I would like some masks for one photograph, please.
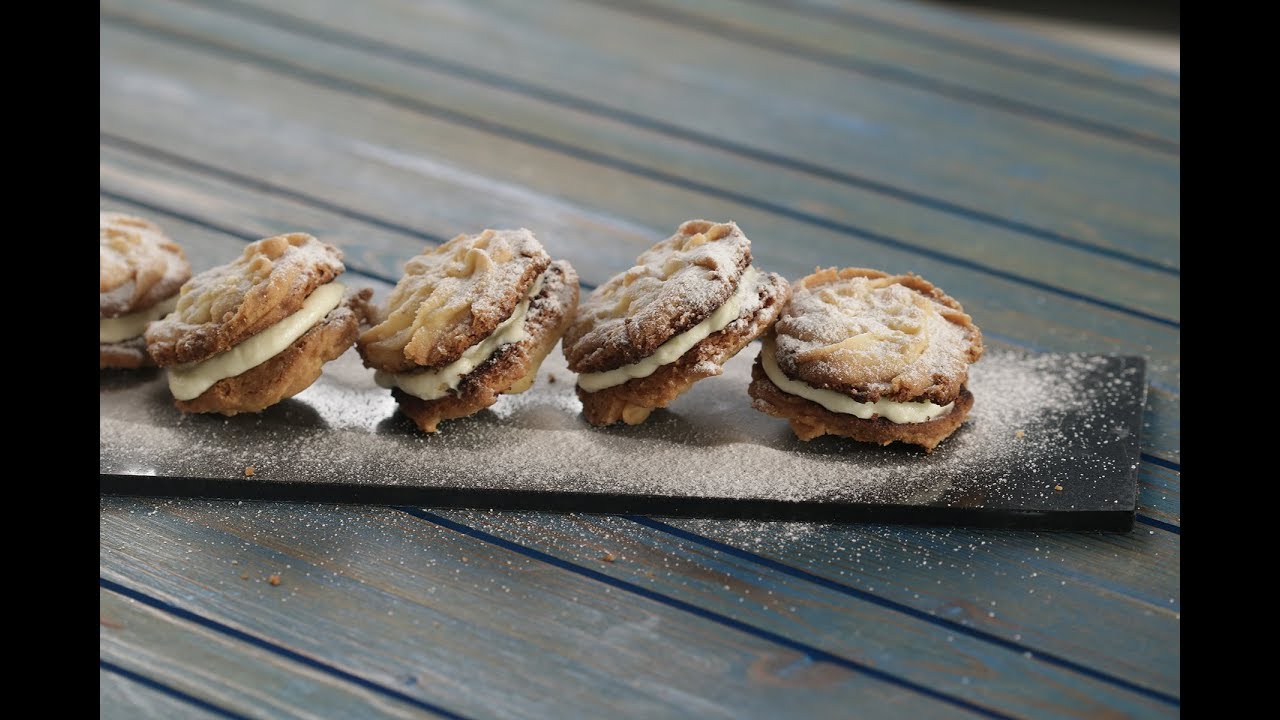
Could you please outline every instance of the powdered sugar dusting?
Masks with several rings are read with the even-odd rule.
[[[102,473],[242,479],[246,464],[257,469],[251,482],[283,481],[366,485],[413,485],[485,490],[532,490],[789,501],[883,502],[897,504],[939,503],[979,508],[1003,498],[1060,500],[1062,492],[1085,493],[1081,477],[1105,478],[1129,472],[1124,449],[1133,443],[1130,426],[1114,420],[1116,408],[1141,407],[1142,369],[1109,356],[1024,355],[993,350],[971,369],[970,387],[977,401],[965,426],[928,456],[908,446],[875,447],[828,436],[804,443],[795,439],[786,423],[753,410],[746,390],[759,344],[755,342],[727,364],[723,375],[705,380],[641,426],[593,429],[581,419],[572,380],[559,353],[548,355],[533,389],[469,418],[443,423],[439,434],[425,437],[398,413],[388,392],[377,387],[353,351],[326,366],[325,375],[305,392],[258,415],[230,417],[183,416],[172,407],[161,375],[104,377],[101,395],[100,462]]]
[[[957,303],[918,276],[889,276],[878,271],[855,268],[820,270],[798,281],[776,327],[778,364],[789,377],[820,387],[843,390],[862,402],[873,402],[885,394],[902,403],[926,399],[943,405],[954,399],[968,367],[981,352],[980,333]]]

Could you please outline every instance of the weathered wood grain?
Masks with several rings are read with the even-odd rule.
[[[100,589],[100,655],[106,661],[212,705],[246,717],[296,718],[316,717],[320,708],[329,716],[395,718],[434,716],[429,711],[373,691],[291,659],[147,605],[108,589]],[[255,576],[238,582],[265,582],[267,577]],[[219,585],[231,578],[219,578]],[[176,717],[181,712],[161,716]]]
[[[953,623],[1105,672],[1169,694],[1178,695],[1179,657],[1153,654],[1152,649],[1177,644],[1180,636],[1180,544],[1177,536],[1142,527],[1127,535],[974,532],[962,529],[928,529],[876,526],[841,527],[832,525],[732,522],[670,518],[641,521],[696,534],[670,556],[685,559],[701,553],[716,563],[725,555],[747,553],[753,562],[779,563],[810,582],[816,577],[936,618],[947,627]],[[637,532],[622,525],[610,531],[625,538]],[[1099,622],[1084,625],[1079,618],[1093,615]],[[599,518],[578,520],[603,525]]]
[[[727,553],[709,553],[705,548],[620,518],[536,515],[440,509],[437,514],[616,577],[624,578],[704,607],[724,607],[735,618],[847,653],[867,653],[866,660],[886,669],[920,662],[939,673],[928,684],[964,693],[965,679],[985,678],[980,693],[993,693],[991,705],[1022,714],[1095,714],[1107,707],[1137,714],[1162,711],[1170,705],[1109,684],[1094,684],[1060,668],[1006,666],[1000,659],[1003,653],[1026,660],[1020,650],[975,642],[966,634],[779,572],[774,568]],[[1084,603],[1095,615],[1130,619],[1123,638],[1105,639],[1106,651],[1066,639],[1030,645],[1062,656],[1087,658],[1083,665],[1104,670],[1124,669],[1120,677],[1165,694],[1177,695],[1177,657],[1152,661],[1150,649],[1178,642],[1178,621],[1164,598],[1159,606],[1129,598],[1107,599],[1091,587],[1093,603]],[[979,586],[992,583],[993,577],[970,577],[944,561],[933,568],[931,588],[924,588],[919,573],[905,573],[904,554],[861,542],[860,532],[842,527],[839,536],[844,552],[808,553],[822,558],[831,576],[842,572],[871,588],[883,582],[896,586],[888,594],[934,592],[957,598],[984,598]],[[1021,593],[1040,585],[1043,595],[1013,603],[1043,614],[1038,627],[1077,622],[1070,604],[1054,607],[1058,578],[1049,573],[1045,579],[1005,578],[1000,596],[1007,601],[1010,582],[1017,582]],[[951,601],[931,607],[944,618],[962,619],[966,613],[981,614],[1018,635],[1019,619],[1000,620],[1006,612],[996,605],[967,605]],[[802,534],[812,526],[772,523],[731,523],[757,532],[737,534],[738,543],[753,536],[767,545],[777,541],[768,532]],[[957,675],[946,659],[933,657],[913,639],[919,635],[937,640],[946,637],[944,654],[967,657]],[[1024,538],[987,540],[1003,547],[1010,557],[1019,554]],[[1010,568],[983,561],[971,569],[982,576]],[[876,571],[877,556],[883,554],[896,564],[895,571]],[[1134,616],[1150,610],[1154,621],[1133,622]],[[1123,656],[1119,662],[1100,659],[1111,651]],[[929,560],[933,552],[909,556],[913,561]],[[1092,544],[1095,550],[1110,543],[1104,539]],[[1118,640],[1138,647],[1119,649]],[[1176,553],[1171,559],[1176,586]],[[600,561],[607,553],[615,556],[612,562]],[[908,655],[897,655],[907,647],[916,648]],[[1143,657],[1157,667],[1143,667]],[[1021,686],[1029,695],[1020,701]],[[1093,700],[1075,695],[1081,690]]]
[[[876,677],[876,672],[856,672],[665,605],[464,536],[392,509],[345,508],[340,512],[313,506],[218,502],[151,502],[104,497],[101,506],[101,566],[104,577],[166,602],[343,668],[379,684],[476,717],[595,717],[604,709],[626,717],[663,717],[693,714],[710,717],[775,717],[783,713],[819,714],[855,703],[866,717],[899,717],[905,712],[930,717],[968,716],[964,709]],[[278,587],[264,581],[272,573],[282,578]]]
[[[467,4],[408,7],[393,3],[356,9],[336,2],[323,7],[299,3],[288,9],[308,22],[282,23],[294,36],[314,42],[318,38],[311,24],[352,34],[365,27],[365,35],[419,57],[426,56],[505,78],[509,95],[528,94],[532,86],[613,107],[814,164],[848,172],[1084,240],[1176,263],[1178,224],[1166,209],[1177,200],[1177,163],[1139,151],[1132,158],[1102,142],[1000,116],[918,92],[852,80],[847,73],[757,51],[732,37],[716,38],[590,5]],[[250,43],[253,33],[263,32],[258,15],[237,30],[229,14],[178,9],[164,10],[165,21],[185,25],[193,18],[226,43]],[[379,49],[346,41],[347,48],[367,57]],[[395,72],[378,73],[377,83],[396,86]],[[657,55],[665,60],[660,73],[643,71]],[[160,24],[160,11],[148,9],[137,15]],[[403,53],[381,49],[380,54],[413,61]],[[419,72],[433,69],[420,62],[413,67]]]
[[[1145,101],[1161,107],[1180,107],[1179,73],[1102,54],[1038,34],[952,12],[932,5],[899,0],[741,0],[745,2],[783,7],[792,12],[854,28],[870,28],[903,42],[1021,72],[1063,81],[1071,91],[1088,88]]]
[[[208,720],[243,717],[239,715],[223,713],[197,706],[114,671],[100,668],[99,685],[100,719],[105,720],[171,720],[175,718],[189,718],[193,720]]]
[[[1096,134],[1144,137],[1176,146],[1179,138],[1177,108],[1143,103],[1134,98],[1099,92],[1092,87],[1063,81],[1052,75],[1032,75],[1010,66],[976,62],[967,57],[925,44],[908,44],[875,28],[851,23],[832,23],[830,19],[762,3],[745,3],[740,0],[648,0],[625,2],[618,0],[579,0],[711,32],[720,32],[758,50],[792,55],[870,78],[981,105],[995,112],[1013,112],[1033,119],[1087,130],[1094,125]]]

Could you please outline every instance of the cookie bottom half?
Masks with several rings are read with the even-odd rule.
[[[395,387],[391,390],[401,412],[412,420],[425,433],[436,433],[441,421],[469,416],[495,404],[502,393],[526,391],[544,359],[560,340],[572,317],[578,301],[579,286],[576,273],[568,263],[557,261],[552,263],[544,275],[543,289],[531,302],[525,325],[526,339],[505,345],[460,380],[456,389],[442,397],[429,400],[420,398]]]
[[[847,437],[857,441],[887,445],[896,442],[918,445],[929,452],[959,428],[973,407],[974,398],[966,387],[961,387],[953,408],[948,414],[926,422],[901,424],[877,417],[862,419],[851,415],[833,412],[810,400],[783,392],[766,375],[758,356],[752,369],[752,381],[747,391],[753,399],[752,406],[757,410],[789,421],[793,431],[799,439],[807,441],[825,434]]]
[[[190,400],[174,400],[178,410],[191,413],[217,413],[230,416],[245,412],[258,412],[303,391],[320,377],[324,364],[337,358],[353,345],[359,332],[359,326],[372,291],[366,289],[355,293],[349,292],[340,304],[283,351],[237,376],[221,379],[200,395]]]

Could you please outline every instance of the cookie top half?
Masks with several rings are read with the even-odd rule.
[[[958,302],[915,274],[889,275],[880,271],[860,268],[828,269],[817,271],[794,284],[792,297],[776,324],[776,361],[786,375],[818,388],[844,393],[860,402],[873,402],[882,398],[898,402],[928,401],[942,405],[955,401],[968,377],[968,366],[982,356],[982,334]]]
[[[732,296],[743,273],[751,262],[750,241],[733,222],[715,223],[704,220],[691,220],[680,225],[676,233],[639,255],[635,265],[599,286],[580,307],[564,338],[564,351],[570,370],[581,373],[601,372],[632,364],[648,356],[669,339],[703,321]]]
[[[460,234],[439,247],[430,247],[407,262],[405,273],[375,316],[372,326],[362,333],[356,345],[367,366],[388,372],[404,372],[425,368],[438,368],[458,360],[468,348],[490,336],[501,323],[508,319],[552,260],[530,230],[515,230],[487,230],[475,235]]]
[[[149,326],[146,333],[148,352],[158,365],[165,366],[199,361],[225,351],[298,311],[313,291],[345,271],[340,250],[305,233],[291,233],[266,238],[250,243],[235,261],[199,273],[183,285],[175,312]]]
[[[113,318],[144,310],[167,298],[172,297],[191,276],[191,267],[181,247],[167,237],[157,225],[144,219],[117,212],[100,212],[100,319]]]

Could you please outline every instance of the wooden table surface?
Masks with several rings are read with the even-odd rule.
[[[1137,527],[1131,534],[1056,533],[101,497],[100,696],[104,717],[808,717],[1176,717],[1180,710],[1180,351],[1180,78],[916,5],[867,0],[439,0],[414,4],[403,0],[104,0],[101,4],[101,206],[151,217],[185,246],[197,271],[230,260],[249,239],[302,229],[345,249],[350,274],[385,292],[408,257],[459,232],[525,225],[594,287],[690,217],[737,221],[751,239],[757,264],[796,279],[821,264],[919,272],[962,301],[994,346],[1140,354],[1150,360]]]

